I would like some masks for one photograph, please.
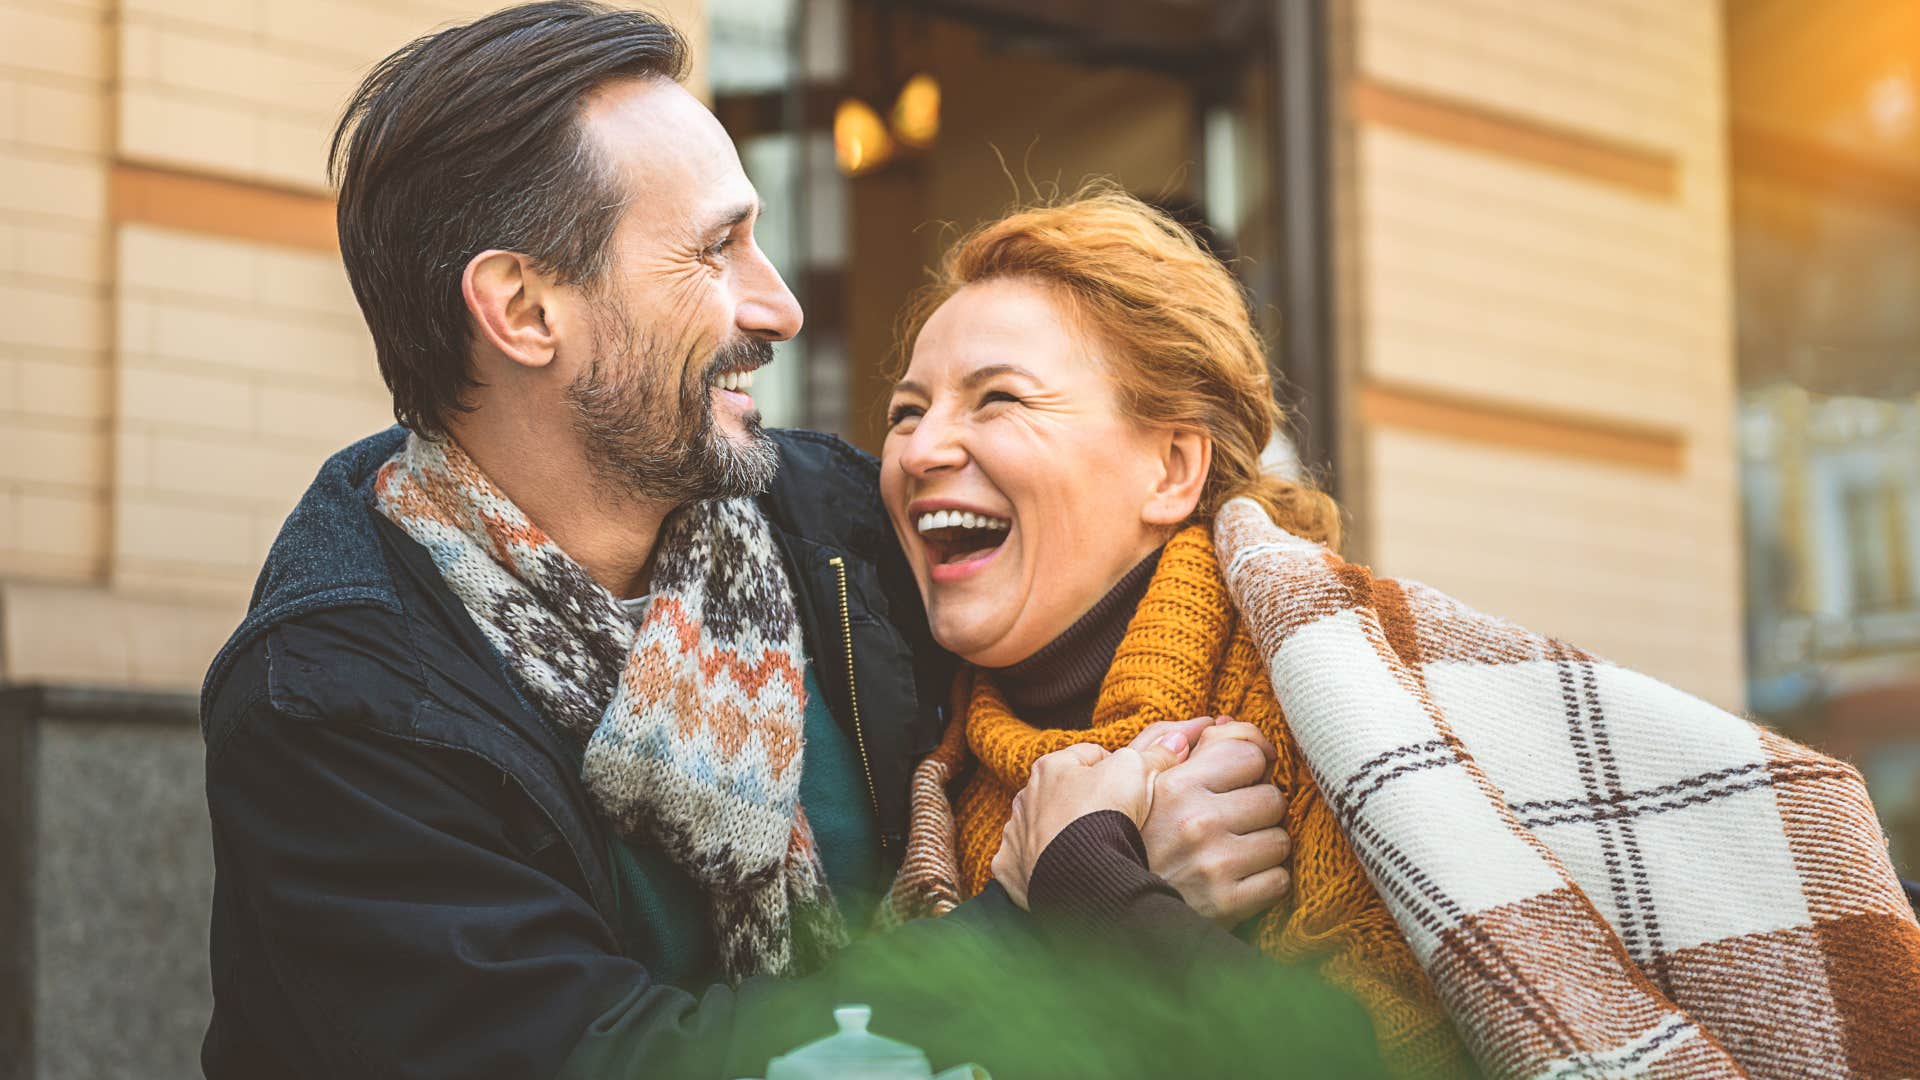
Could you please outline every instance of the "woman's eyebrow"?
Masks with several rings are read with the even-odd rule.
[[[1016,375],[1037,383],[1040,382],[1039,378],[1026,368],[1017,365],[1004,363],[984,366],[969,373],[962,378],[960,384],[962,389],[971,389],[983,382],[1001,375]],[[926,389],[919,383],[909,380],[902,380],[895,383],[892,390],[893,394],[908,393],[924,397],[928,396]]]
[[[984,366],[969,373],[960,381],[963,388],[970,389],[985,381],[1001,375],[1016,375],[1036,383],[1040,381],[1037,376],[1027,369],[1014,364],[1003,363]]]

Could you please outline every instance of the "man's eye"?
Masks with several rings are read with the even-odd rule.
[[[896,427],[906,420],[920,416],[923,411],[920,407],[911,405],[897,405],[890,410],[887,418],[889,427]]]
[[[987,392],[982,398],[981,405],[985,405],[1000,402],[1020,404],[1020,399],[1015,395],[1009,392],[996,390]]]
[[[716,258],[725,253],[733,242],[733,236],[730,234],[721,238],[702,251],[702,258]]]

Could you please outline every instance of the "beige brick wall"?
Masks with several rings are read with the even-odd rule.
[[[120,150],[125,159],[316,191],[325,190],[326,141],[356,83],[376,61],[407,41],[433,28],[471,18],[503,5],[489,0],[124,0],[118,41]],[[648,4],[688,31],[698,51],[705,34],[700,0]]]
[[[105,218],[111,36],[106,3],[0,0],[0,309],[8,313],[0,322],[0,577],[22,575],[59,580],[87,580],[102,572],[106,550],[109,463],[106,451],[110,395],[109,232]]]
[[[123,0],[118,42],[120,150],[125,159],[317,191],[325,190],[324,157],[326,138],[357,81],[374,61],[419,33],[499,5],[398,0]]]
[[[1719,5],[1709,0],[1613,0],[1544,4],[1521,0],[1357,0],[1347,17],[1358,75],[1395,86],[1674,156],[1678,166],[1678,196],[1660,197],[1379,126],[1353,132],[1352,255],[1359,295],[1349,329],[1358,336],[1361,376],[1493,403],[1668,427],[1686,436],[1685,468],[1676,474],[1376,427],[1362,433],[1367,554],[1382,571],[1427,581],[1470,602],[1571,640],[1729,706],[1743,702],[1738,530]]]
[[[372,64],[410,37],[500,6],[488,0],[0,0],[0,308],[10,313],[0,324],[0,683],[41,679],[191,688],[238,611],[280,522],[328,452],[392,421],[364,328],[335,254],[208,237],[109,220],[109,181],[116,163],[157,166],[222,179],[323,194],[326,140],[351,88]],[[693,39],[697,92],[705,38],[702,0],[653,3]]]
[[[116,375],[120,409],[114,425],[115,492],[111,571],[115,585],[133,589],[244,595],[278,526],[327,453],[391,422],[389,400],[377,374],[372,347],[336,256],[133,225],[119,230]]]

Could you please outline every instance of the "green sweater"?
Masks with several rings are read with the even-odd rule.
[[[813,831],[829,883],[849,930],[857,933],[869,920],[882,883],[877,825],[856,747],[830,714],[809,663],[805,673],[806,703],[800,798]],[[649,840],[611,841],[619,908],[619,924],[615,927],[624,953],[643,964],[654,980],[695,991],[720,979],[707,898],[695,881]]]

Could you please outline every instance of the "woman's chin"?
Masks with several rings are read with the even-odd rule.
[[[983,617],[970,613],[963,616],[958,613],[941,613],[936,609],[929,612],[929,628],[935,643],[970,664],[985,667],[1006,666],[994,662],[1003,650],[1005,634],[990,617]]]
[[[940,646],[974,667],[990,669],[1002,669],[1018,664],[1038,651],[1036,646],[1031,646],[1004,633],[988,632],[977,628],[961,629],[942,629],[936,621],[932,627],[934,639]]]

